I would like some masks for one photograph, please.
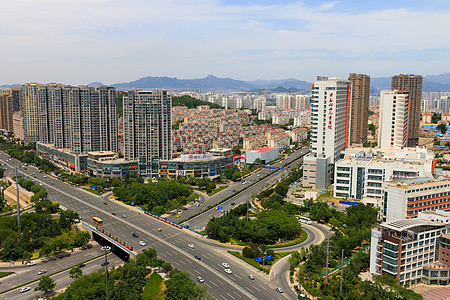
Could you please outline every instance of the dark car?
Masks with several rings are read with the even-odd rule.
[[[104,206],[105,205],[109,204],[107,202],[103,202]]]
[[[232,207],[234,204],[235,206],[235,202],[231,202]]]
[[[140,236],[136,233],[132,233],[132,235],[133,237],[137,238]]]
[[[116,212],[112,212],[112,215],[116,215]]]
[[[104,266],[109,265],[109,262],[105,262],[101,263],[101,266]]]
[[[194,256],[196,259],[201,260],[201,257],[199,256]]]
[[[82,268],[86,265],[83,263],[78,265],[79,268]]]

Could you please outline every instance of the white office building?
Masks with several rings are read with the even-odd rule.
[[[383,188],[384,192],[382,201],[383,201],[381,212],[384,220],[388,222],[394,220],[416,217],[419,213],[428,211],[443,210],[450,210],[450,181],[446,180],[441,180],[430,178],[422,178],[405,179],[387,182],[383,184]]]
[[[382,91],[380,94],[380,109],[379,126],[378,147],[385,149],[389,148],[396,149],[400,149],[406,146],[408,137],[408,114],[409,92],[399,91]]]
[[[322,188],[327,186],[331,182],[334,162],[338,159],[342,151],[348,147],[350,142],[349,132],[350,128],[350,118],[349,114],[351,94],[351,90],[349,81],[336,78],[319,77],[312,87],[311,106],[311,154],[304,160],[309,162],[304,167],[304,185],[316,188]],[[321,164],[314,163],[315,158],[320,158]],[[325,167],[327,170],[318,170],[319,167]]]
[[[428,151],[424,148],[406,148],[397,150],[389,149],[373,149],[367,148],[353,147],[346,149],[343,153],[343,158],[337,161],[335,165],[334,196],[338,198],[348,198],[361,200],[365,203],[370,203],[377,207],[381,206],[381,200],[383,193],[383,189],[382,184],[387,181],[402,179],[408,179],[418,177],[426,177],[430,178],[433,176],[435,159],[433,153]]]

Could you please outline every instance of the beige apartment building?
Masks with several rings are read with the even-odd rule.
[[[348,79],[351,83],[351,100],[350,107],[351,111],[350,144],[363,144],[367,141],[368,119],[369,96],[370,92],[370,76],[363,74],[350,73]]]

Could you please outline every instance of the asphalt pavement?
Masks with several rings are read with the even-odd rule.
[[[138,252],[149,247],[155,248],[162,259],[169,262],[178,269],[188,272],[195,281],[198,275],[204,278],[210,294],[218,299],[279,299],[281,295],[274,290],[275,285],[268,280],[267,276],[248,265],[236,262],[231,264],[232,274],[226,274],[221,265],[224,260],[235,261],[233,257],[224,251],[221,245],[185,230],[179,229],[150,217],[139,213],[135,208],[125,206],[88,192],[81,189],[40,173],[33,167],[29,167],[25,171],[21,166],[20,171],[28,179],[32,179],[38,184],[42,183],[46,187],[49,199],[53,201],[59,201],[61,206],[78,212],[85,222],[89,223],[95,215],[102,218],[104,223],[103,228],[131,246]],[[261,188],[270,181],[279,178],[281,172],[274,172],[271,178],[267,178],[251,187],[246,191],[250,197],[254,189]],[[23,165],[15,160],[7,161],[8,165],[7,176],[14,176],[12,165]],[[253,180],[262,177],[254,174],[244,180]],[[250,280],[246,277],[250,273],[255,274],[256,280]],[[240,199],[241,203],[247,200],[242,194],[235,196]],[[0,158],[3,162],[9,157],[1,152]],[[238,204],[238,200],[230,199],[224,205],[228,204],[230,209],[232,200]],[[142,240],[147,244],[144,248],[137,243]],[[138,239],[131,236],[133,232],[139,233]],[[187,247],[191,242],[195,245],[194,249]],[[216,213],[213,209],[206,213]],[[200,261],[193,256],[200,256]],[[269,172],[265,169],[259,172]],[[301,151],[295,153],[300,156]],[[233,187],[225,189],[231,191]],[[157,231],[159,227],[163,231]],[[224,195],[217,195],[218,198]],[[286,160],[280,164],[285,164]],[[106,201],[107,205],[102,203]]]
[[[40,291],[34,291],[34,288],[38,286],[39,281],[37,281],[32,283],[24,286],[26,287],[30,287],[29,291],[22,293],[20,291],[20,287],[0,295],[0,299],[17,300],[28,300],[37,299],[37,297],[41,297],[45,294]],[[61,272],[50,277],[55,281],[56,285],[54,290],[57,291],[64,288],[70,284],[74,281],[69,275],[70,269]],[[98,258],[86,263],[84,267],[82,268],[83,274],[86,274],[98,271],[103,268],[101,264],[104,260],[104,256]],[[108,270],[114,266],[118,266],[123,264],[124,262],[114,255],[108,254]],[[54,293],[49,292],[46,296],[55,295]],[[20,276],[10,275],[13,279]],[[36,273],[39,271],[36,269]]]

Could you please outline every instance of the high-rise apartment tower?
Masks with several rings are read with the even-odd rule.
[[[409,91],[410,95],[409,96],[408,123],[407,146],[414,146],[418,145],[420,124],[422,91],[423,79],[422,75],[407,75],[402,74],[392,77],[392,81],[391,90],[405,91]]]
[[[128,96],[124,98],[123,103],[124,143],[124,153],[125,159],[133,161],[139,161],[139,174],[147,176],[158,176],[158,160],[168,160],[172,158],[172,134],[171,130],[172,110],[172,98],[166,91],[158,90],[133,90],[128,92]]]
[[[351,110],[350,144],[363,144],[367,141],[368,119],[369,96],[370,92],[370,76],[364,74],[360,74],[350,73],[348,80],[352,83],[351,100],[350,104]]]

